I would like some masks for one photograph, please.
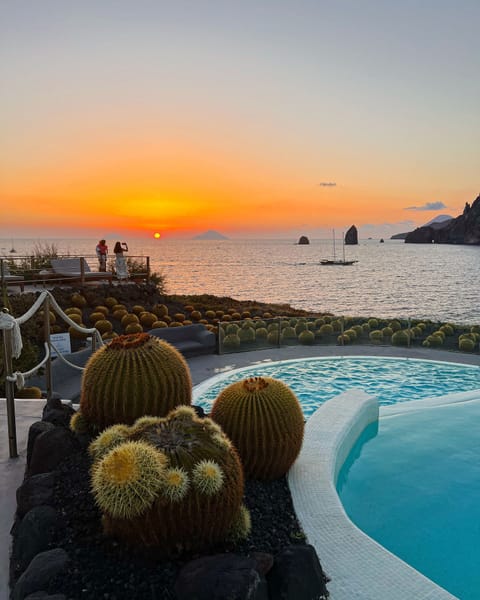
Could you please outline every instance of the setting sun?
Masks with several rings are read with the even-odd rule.
[[[156,239],[160,239],[161,235],[159,232],[155,232],[153,236]]]

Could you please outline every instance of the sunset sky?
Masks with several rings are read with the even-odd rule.
[[[0,6],[0,237],[99,237],[107,231],[125,232],[125,237],[186,237],[213,228],[231,237],[283,237],[304,234],[320,237],[330,228],[358,227],[361,235],[385,236],[423,224],[438,214],[458,215],[480,193],[480,2],[476,0],[291,0],[174,0],[4,0]]]

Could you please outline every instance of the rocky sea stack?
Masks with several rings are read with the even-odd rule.
[[[306,245],[310,244],[309,238],[306,236],[302,236],[299,238],[298,245]]]
[[[345,245],[358,245],[358,231],[355,225],[352,225],[347,231],[345,235]]]

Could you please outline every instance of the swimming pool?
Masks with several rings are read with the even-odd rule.
[[[378,434],[371,436],[367,428],[357,442],[340,472],[337,484],[337,491],[347,514],[356,525],[383,546],[462,600],[477,600],[480,596],[480,525],[480,442],[477,425],[480,420],[480,399],[397,413],[393,416],[381,415],[378,424]]]
[[[201,405],[208,413],[213,402],[221,390],[231,383],[249,377],[262,375],[280,379],[290,386],[300,400],[305,416],[309,417],[322,403],[350,388],[361,388],[367,393],[378,398],[380,405],[386,405],[413,400],[441,396],[452,393],[480,389],[480,367],[461,364],[406,358],[346,357],[298,359],[271,363],[263,363],[219,375],[199,385],[194,388],[194,402]]]
[[[441,405],[435,408],[422,408],[422,401],[411,411],[406,410],[387,418],[381,417],[378,423],[367,428],[351,452],[339,476],[337,487],[347,513],[355,524],[374,539],[428,577],[463,600],[480,599],[480,577],[477,566],[480,562],[479,540],[480,504],[480,444],[477,439],[475,424],[480,418],[480,400],[470,414],[467,408],[476,404],[472,401]],[[304,415],[308,418],[321,404],[348,389],[361,388],[378,399],[385,412],[399,410],[393,405],[415,400],[437,398],[451,394],[480,390],[480,368],[476,366],[416,359],[361,357],[303,359],[260,364],[217,376],[194,389],[194,400],[208,411],[219,392],[230,383],[249,377],[262,375],[281,379],[293,389],[302,404]],[[380,433],[375,435],[377,425]]]

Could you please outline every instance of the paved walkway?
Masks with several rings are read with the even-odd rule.
[[[480,366],[480,358],[479,354],[471,355],[422,348],[408,349],[386,346],[315,346],[311,347],[296,346],[248,352],[222,355],[206,355],[188,359],[193,385],[196,385],[207,379],[223,372],[260,363],[297,358],[321,356],[352,356],[357,355],[406,357],[449,361]],[[5,399],[0,399],[0,489],[1,493],[0,530],[0,555],[0,599],[8,598],[8,578],[10,543],[9,533],[12,525],[16,506],[15,493],[24,476],[28,429],[33,422],[40,420],[44,402],[36,400],[16,400],[16,419],[18,458],[10,459]]]

